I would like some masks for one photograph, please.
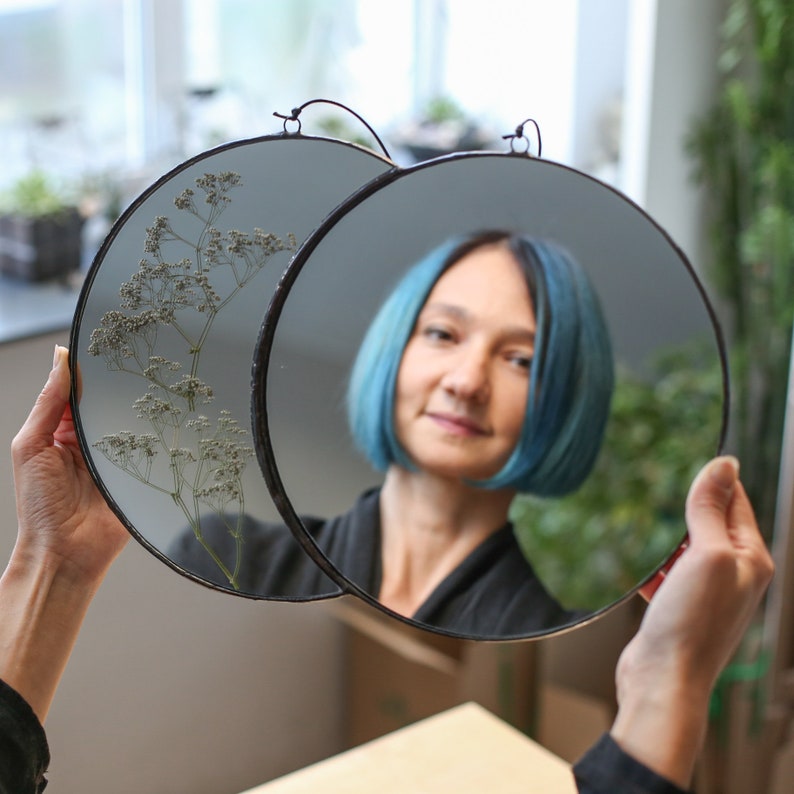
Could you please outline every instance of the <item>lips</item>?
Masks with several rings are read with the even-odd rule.
[[[485,436],[489,433],[480,423],[468,416],[459,414],[431,412],[427,412],[426,416],[445,431],[454,435],[471,437],[476,436]]]

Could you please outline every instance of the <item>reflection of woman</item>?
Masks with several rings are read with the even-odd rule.
[[[708,464],[691,487],[686,513],[690,543],[654,596],[637,635],[623,651],[616,673],[619,710],[613,727],[574,768],[578,791],[597,794],[631,791],[640,794],[680,794],[689,784],[706,732],[710,694],[719,673],[734,652],[772,575],[772,565],[738,476],[736,461],[723,458]],[[50,753],[42,726],[87,610],[109,567],[130,538],[94,485],[77,444],[68,404],[69,378],[66,350],[59,348],[50,377],[13,446],[18,523],[17,543],[0,584],[0,793],[34,794],[43,790]]]
[[[588,474],[600,447],[613,384],[612,360],[607,332],[591,287],[578,265],[551,243],[502,232],[487,232],[441,245],[410,270],[387,299],[368,330],[351,374],[347,408],[354,439],[375,467],[386,472],[382,489],[364,495],[347,514],[331,521],[304,520],[319,547],[342,573],[393,611],[450,630],[489,636],[520,635],[567,623],[573,618],[547,593],[522,554],[508,522],[508,507],[517,490],[557,496],[575,489]],[[323,586],[300,558],[287,566],[273,529],[257,526],[249,528],[242,588],[267,593],[286,584],[309,596]],[[213,577],[212,564],[201,562],[188,535],[172,556],[199,574]]]

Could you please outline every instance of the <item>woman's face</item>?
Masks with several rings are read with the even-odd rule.
[[[524,420],[536,326],[526,282],[512,254],[501,244],[491,244],[475,249],[449,268],[434,286],[420,314],[404,352],[397,377],[394,421],[397,437],[413,462],[422,470],[443,476],[479,480],[493,476],[503,467],[517,443]]]

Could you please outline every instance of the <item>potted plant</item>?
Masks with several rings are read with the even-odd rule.
[[[65,191],[58,189],[50,178],[41,170],[34,170],[19,179],[0,196],[0,272],[28,281],[39,281],[64,277],[80,267],[80,259],[82,219],[77,207]]]
[[[392,136],[396,144],[407,151],[413,159],[417,162],[460,151],[482,150],[495,140],[493,132],[476,122],[452,99],[446,96],[437,96],[429,101],[417,118],[408,121],[397,128]]]

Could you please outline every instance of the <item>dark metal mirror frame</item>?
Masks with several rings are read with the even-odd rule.
[[[382,189],[416,172],[455,160],[509,158],[539,162],[593,183],[610,192],[644,218],[665,240],[678,257],[695,286],[711,324],[718,353],[722,378],[722,409],[721,424],[715,454],[721,454],[726,439],[730,409],[730,392],[727,350],[721,326],[704,286],[686,255],[663,228],[638,205],[615,188],[571,167],[536,158],[527,151],[516,151],[515,139],[523,138],[523,129],[518,127],[515,136],[504,136],[511,139],[511,151],[507,153],[481,151],[454,153],[405,167],[395,167],[370,181],[332,211],[322,224],[299,248],[279,281],[265,315],[257,345],[252,373],[252,393],[251,410],[256,454],[271,497],[287,525],[308,554],[339,586],[343,594],[354,595],[380,611],[404,623],[443,635],[468,639],[499,640],[493,637],[474,637],[413,620],[387,609],[370,593],[348,579],[320,549],[308,532],[287,494],[273,449],[268,412],[268,379],[269,365],[279,321],[292,289],[310,258],[327,234],[351,211]],[[525,639],[550,636],[569,631],[594,620],[628,600],[648,581],[664,568],[677,553],[677,548],[647,576],[619,599],[571,624],[526,635]]]
[[[82,285],[70,331],[69,346],[69,360],[71,384],[70,405],[75,424],[77,439],[91,476],[110,507],[135,540],[149,552],[176,572],[203,586],[226,593],[233,593],[227,588],[213,583],[178,564],[148,539],[132,523],[120,507],[113,494],[107,487],[94,461],[94,454],[84,431],[80,410],[80,396],[82,385],[78,363],[83,319],[92,288],[102,263],[125,224],[151,196],[185,171],[219,154],[235,149],[265,144],[271,141],[321,141],[355,150],[366,156],[382,161],[387,165],[393,165],[386,157],[356,144],[328,137],[304,135],[298,132],[287,132],[285,122],[285,132],[229,142],[205,151],[179,164],[152,183],[128,205],[113,225],[98,251]],[[306,601],[306,598],[262,595],[241,592],[234,594],[256,600]],[[341,592],[318,595],[310,600],[319,600],[338,597]]]

